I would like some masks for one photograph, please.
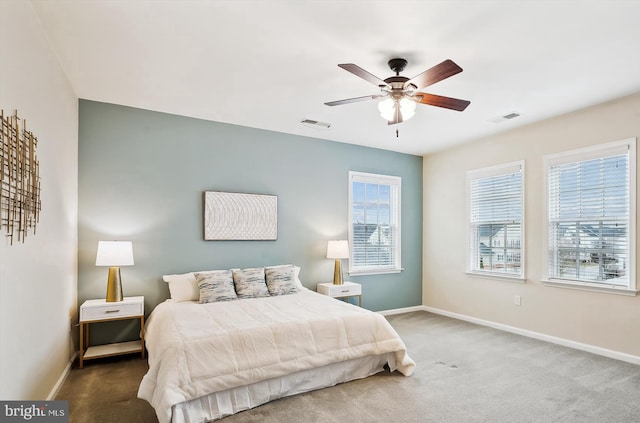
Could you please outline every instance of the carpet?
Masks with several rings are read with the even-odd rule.
[[[407,344],[409,354],[418,364],[411,378],[396,373],[383,372],[368,378],[278,400],[222,419],[220,423],[310,423],[379,422],[462,423],[467,422],[508,423],[568,422],[585,423],[640,423],[640,366],[426,312],[421,311],[386,317]],[[146,360],[124,356],[86,362],[84,369],[73,369],[56,398],[69,400],[70,422],[121,423],[157,423],[153,409],[144,401],[136,397],[138,384],[147,369]]]

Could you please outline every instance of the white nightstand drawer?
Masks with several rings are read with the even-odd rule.
[[[333,297],[352,296],[357,296],[362,294],[361,285],[349,282],[345,282],[341,285],[336,285],[328,283],[318,284],[317,289],[319,293]]]
[[[129,297],[120,302],[107,302],[103,300],[88,300],[80,307],[80,321],[87,321],[111,319],[134,316],[139,316],[144,314],[144,303],[142,297]]]

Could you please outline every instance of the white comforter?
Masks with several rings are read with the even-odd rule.
[[[155,308],[146,327],[145,339],[149,353],[149,370],[143,379],[137,396],[148,401],[155,409],[160,423],[168,423],[171,419],[171,407],[175,404],[227,389],[341,361],[373,354],[387,354],[390,368],[409,376],[416,365],[407,354],[405,345],[396,332],[382,315],[304,289],[296,294],[273,297],[204,304],[166,301]]]

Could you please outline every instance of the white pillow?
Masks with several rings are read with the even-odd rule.
[[[299,278],[299,274],[301,269],[299,266],[295,266],[294,264],[294,270],[295,270],[294,274],[295,274],[294,280],[298,288],[304,288],[304,287],[300,279]]]
[[[198,301],[200,298],[200,294],[194,272],[191,272],[183,274],[163,275],[163,280],[169,284],[170,295],[172,300],[180,302],[185,301]]]

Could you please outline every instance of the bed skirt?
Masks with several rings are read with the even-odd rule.
[[[301,371],[281,377],[262,381],[246,386],[229,389],[174,405],[172,409],[172,423],[197,423],[214,421],[223,417],[256,407],[273,400],[335,385],[340,383],[368,377],[384,370],[384,366],[393,354],[384,354],[373,356],[367,356],[342,362],[335,363],[319,368]]]

